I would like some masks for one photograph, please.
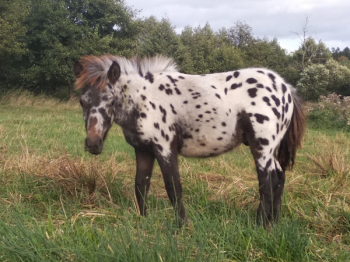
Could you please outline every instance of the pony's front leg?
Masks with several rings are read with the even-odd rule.
[[[178,165],[177,152],[172,152],[169,157],[164,157],[158,153],[156,157],[162,172],[166,190],[169,198],[174,208],[178,222],[180,228],[184,223],[187,223],[187,219],[185,213],[185,209],[182,200],[182,187],[180,179],[179,170]]]
[[[270,160],[268,160],[264,167],[261,165],[257,164],[257,170],[259,182],[260,204],[257,213],[257,224],[259,225],[263,224],[264,227],[268,227],[275,221],[277,221],[280,214],[282,196],[284,187],[285,177],[284,172],[281,170],[277,161],[273,156]]]
[[[155,158],[152,152],[140,150],[141,149],[135,149],[136,161],[137,167],[135,181],[135,193],[138,204],[140,215],[146,216],[147,212],[147,208],[146,203],[147,195],[150,185],[150,181],[152,174],[154,163]]]

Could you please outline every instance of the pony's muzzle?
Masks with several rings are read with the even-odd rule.
[[[85,150],[90,152],[92,154],[100,154],[102,152],[103,148],[103,142],[102,138],[98,137],[92,137],[94,138],[87,137],[85,140]]]

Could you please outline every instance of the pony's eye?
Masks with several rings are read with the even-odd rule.
[[[115,100],[112,100],[111,104],[109,105],[114,106],[115,102]]]

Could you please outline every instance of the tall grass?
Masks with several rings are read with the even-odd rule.
[[[346,261],[350,256],[350,151],[350,134],[332,129],[309,129],[306,135],[303,149],[299,151],[295,170],[287,172],[287,178],[280,222],[268,231],[255,225],[255,214],[258,202],[258,185],[253,161],[248,149],[242,146],[233,151],[219,157],[206,159],[194,159],[180,158],[179,162],[185,203],[190,222],[187,227],[180,229],[176,227],[173,211],[166,194],[159,167],[155,167],[148,202],[150,214],[146,217],[139,217],[134,192],[135,158],[131,147],[126,144],[118,127],[111,130],[102,155],[93,157],[83,151],[84,125],[79,107],[72,101],[64,103],[44,97],[37,98],[23,93],[9,95],[0,102],[0,261]]]

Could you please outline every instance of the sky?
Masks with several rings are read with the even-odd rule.
[[[214,31],[216,31],[222,28],[230,28],[238,21],[243,22],[252,27],[254,37],[262,38],[266,37],[271,40],[276,37],[280,46],[290,52],[296,50],[300,45],[301,41],[299,37],[303,35],[303,26],[308,16],[308,27],[307,36],[310,36],[325,43],[328,48],[338,47],[342,50],[346,47],[350,47],[350,0],[125,0],[126,5],[139,11],[138,18],[145,18],[152,15],[159,19],[168,18],[179,34],[185,26],[193,26],[191,27],[203,26],[208,22]]]

